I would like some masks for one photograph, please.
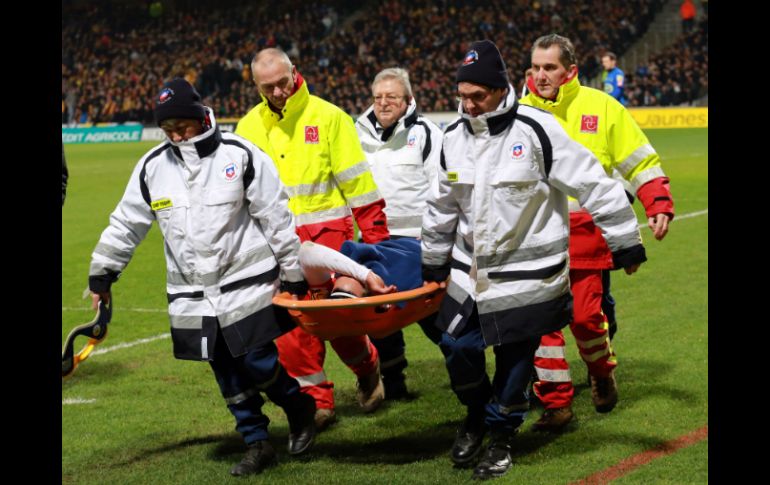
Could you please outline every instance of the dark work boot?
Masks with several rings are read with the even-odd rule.
[[[482,448],[483,439],[486,432],[486,426],[484,422],[484,412],[475,413],[467,415],[464,422],[458,430],[451,452],[451,460],[459,467],[466,467],[471,465],[480,452]]]
[[[276,456],[273,448],[268,441],[257,441],[249,446],[247,451],[241,462],[231,468],[230,474],[234,476],[243,476],[260,473],[264,469],[274,464]]]
[[[383,373],[382,377],[385,390],[385,400],[407,400],[412,397],[409,393],[405,381],[406,376],[401,372],[396,373]]]
[[[478,464],[473,473],[472,478],[476,480],[484,480],[502,476],[509,470],[512,465],[511,450],[513,449],[511,444],[516,431],[512,433],[493,433],[486,451],[482,456]]]
[[[311,396],[304,394],[300,394],[300,398],[304,401],[303,407],[299,410],[286,416],[289,423],[289,430],[288,451],[290,455],[297,455],[302,453],[309,449],[313,444],[316,433],[315,418],[314,420],[316,410],[315,401]]]

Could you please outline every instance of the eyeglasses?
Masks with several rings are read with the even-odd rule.
[[[383,101],[387,104],[394,104],[402,100],[404,100],[407,98],[404,96],[398,96],[391,94],[386,95],[377,95],[373,97],[375,103],[382,103]]]

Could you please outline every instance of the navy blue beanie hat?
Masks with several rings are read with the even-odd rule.
[[[457,70],[456,79],[456,83],[465,82],[470,82],[493,88],[506,88],[508,85],[508,78],[506,66],[496,45],[488,40],[480,40],[472,43],[468,52],[465,56],[461,65]]]
[[[173,118],[205,120],[206,112],[201,100],[201,96],[189,82],[182,78],[175,78],[165,84],[154,101],[154,117],[159,126],[164,120]]]

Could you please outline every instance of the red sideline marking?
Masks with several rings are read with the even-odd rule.
[[[625,459],[613,466],[589,476],[579,481],[571,483],[571,485],[603,485],[623,476],[640,467],[654,460],[673,453],[681,449],[700,442],[708,437],[708,424],[679,438],[666,442],[652,449],[637,454]]]

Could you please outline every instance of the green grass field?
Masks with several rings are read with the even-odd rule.
[[[606,415],[595,413],[573,337],[568,336],[568,355],[576,388],[574,407],[578,419],[561,435],[542,435],[529,430],[541,409],[531,412],[516,441],[513,469],[496,483],[569,484],[708,424],[708,213],[708,146],[708,129],[648,130],[670,178],[678,216],[664,242],[655,241],[646,227],[642,231],[650,260],[632,277],[616,271],[612,287],[618,306],[619,330],[614,343],[618,356],[619,406]],[[227,472],[241,457],[243,446],[207,364],[173,359],[166,312],[164,260],[160,232],[154,227],[113,290],[114,313],[107,340],[95,349],[110,352],[93,355],[62,383],[62,471],[64,483],[191,484],[237,482]],[[321,435],[309,455],[291,459],[285,451],[288,428],[283,412],[269,402],[263,410],[271,418],[271,441],[278,451],[280,464],[249,481],[270,484],[327,483],[427,484],[469,482],[471,471],[452,468],[448,453],[464,409],[451,392],[441,354],[414,325],[406,329],[409,387],[419,398],[409,402],[387,403],[375,415],[361,415],[355,400],[355,378],[330,348],[325,369],[335,384],[339,422]],[[62,216],[62,342],[72,327],[93,318],[89,300],[82,300],[91,253],[138,159],[153,143],[66,145],[70,182]],[[708,483],[708,439],[633,470],[612,483],[699,484]],[[638,202],[635,207],[640,221],[646,221]],[[491,375],[494,358],[490,348],[488,361]]]

